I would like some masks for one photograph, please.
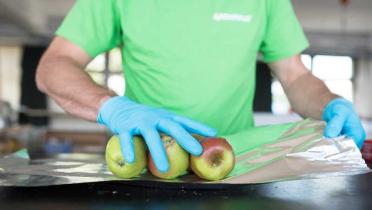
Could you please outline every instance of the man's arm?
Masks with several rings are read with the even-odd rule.
[[[327,124],[324,130],[324,136],[332,138],[343,135],[353,138],[357,146],[361,149],[366,136],[366,134],[359,118],[353,107],[352,103],[330,92],[323,82],[314,76],[306,69],[301,60],[299,54],[290,58],[269,64],[271,69],[278,78],[284,88],[292,106],[296,112],[305,117],[310,117],[316,119],[323,119]]]
[[[56,37],[52,42],[40,62],[37,70],[36,79],[38,88],[50,96],[63,108],[69,113],[81,118],[92,121],[96,121],[99,108],[103,102],[116,94],[96,84],[84,70],[86,66],[92,59],[87,53],[77,46],[61,37]]]
[[[274,74],[278,79],[282,85],[287,96],[294,110],[301,115],[305,117],[310,117],[314,119],[321,119],[323,111],[326,105],[333,99],[338,97],[340,97],[330,92],[324,83],[324,82],[314,76],[303,64],[299,55],[297,55],[286,59],[271,63],[269,65]]]
[[[159,132],[162,132],[175,138],[178,144],[191,154],[199,156],[202,152],[202,147],[199,142],[190,135],[191,132],[205,136],[213,136],[217,133],[214,129],[185,117],[177,115],[168,111],[147,106],[137,103],[124,96],[120,96],[113,97],[114,93],[101,87],[94,82],[84,70],[85,66],[93,59],[87,53],[77,46],[61,37],[57,37],[53,41],[51,45],[43,57],[39,65],[36,77],[38,88],[49,95],[68,112],[78,117],[97,122],[105,125],[115,134],[119,135],[120,141],[120,147],[125,160],[130,163],[135,162],[134,145],[132,139],[133,135],[142,135],[154,160],[156,167],[162,172],[168,171],[169,167],[167,155],[160,137]]]

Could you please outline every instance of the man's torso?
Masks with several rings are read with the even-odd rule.
[[[233,133],[253,125],[252,114],[252,105],[255,83],[255,68],[256,58],[266,26],[266,1],[244,0],[229,1],[225,0],[220,1],[210,0],[205,1],[193,0],[189,1],[139,0],[132,1],[124,0],[116,0],[116,6],[119,13],[122,32],[124,74],[126,82],[126,95],[131,98],[141,103],[164,108],[200,121],[216,128],[220,134],[226,134]]]

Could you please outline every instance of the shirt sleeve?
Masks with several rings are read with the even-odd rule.
[[[120,19],[115,4],[115,0],[78,0],[68,14],[56,32],[56,35],[62,37],[79,46],[92,57],[94,57],[101,53],[109,50],[119,45],[121,41],[121,32]]]
[[[265,62],[272,62],[287,58],[299,53],[306,49],[309,45],[301,26],[295,14],[290,0],[267,0],[267,23],[264,36],[260,48],[262,54]]]

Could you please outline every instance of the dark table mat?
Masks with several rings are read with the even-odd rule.
[[[45,187],[0,187],[0,210],[13,209],[46,209],[50,210],[61,209],[95,209],[100,210],[123,209],[208,209],[218,210],[227,209],[273,209],[277,210],[325,209],[330,210],[341,209],[349,210],[372,209],[372,173],[360,175],[304,180],[288,181],[262,184],[238,185],[203,190],[187,188],[181,185],[150,185],[143,183],[130,184],[118,181],[99,183],[92,183]]]

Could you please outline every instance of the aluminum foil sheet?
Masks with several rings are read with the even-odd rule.
[[[18,186],[27,187],[46,186],[96,182],[114,181],[134,183],[139,182],[144,183],[149,182],[156,183],[163,182],[180,183],[184,185],[191,184],[196,184],[201,186],[225,184],[246,184],[298,179],[316,178],[333,176],[361,174],[370,172],[353,140],[345,137],[340,137],[333,139],[326,139],[322,137],[324,122],[309,120],[303,120],[286,127],[285,131],[277,138],[272,141],[261,144],[252,149],[244,150],[245,145],[236,146],[237,142],[232,142],[236,155],[236,167],[226,179],[215,182],[203,181],[191,173],[174,180],[162,180],[154,177],[148,173],[144,173],[140,176],[133,179],[120,179],[113,176],[108,170],[105,164],[104,156],[87,154],[63,154],[47,159],[30,159],[26,149],[18,152],[0,159],[0,186]],[[271,128],[267,127],[265,133]]]

